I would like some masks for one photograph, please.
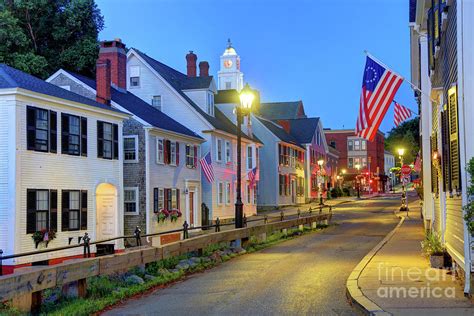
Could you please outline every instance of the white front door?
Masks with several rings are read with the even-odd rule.
[[[117,200],[116,189],[112,185],[106,184],[102,184],[97,188],[96,195],[97,225],[96,229],[97,233],[96,239],[100,240],[112,238],[117,236],[116,226],[117,216]]]

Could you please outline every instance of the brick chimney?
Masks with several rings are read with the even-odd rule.
[[[99,59],[96,63],[96,101],[106,105],[110,105],[111,97],[111,63],[109,59],[103,60]]]
[[[209,75],[209,63],[206,61],[201,61],[199,64],[200,75],[198,76],[203,77],[208,77]]]
[[[187,66],[187,76],[190,77],[196,77],[197,73],[196,65],[197,59],[197,55],[192,52],[194,51],[190,51],[186,56]]]
[[[126,89],[126,64],[127,60],[126,55],[125,46],[119,38],[109,41],[103,41],[100,43],[99,60],[109,60],[111,68],[111,79],[114,86],[122,89]]]
[[[278,120],[277,122],[286,132],[287,133],[289,134],[290,132],[290,124],[288,120]]]

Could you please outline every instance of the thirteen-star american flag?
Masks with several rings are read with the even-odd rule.
[[[398,89],[403,81],[402,77],[381,65],[375,61],[368,55],[365,65],[362,86],[362,90],[360,98],[360,107],[355,131],[358,136],[373,142],[380,125]]]
[[[209,151],[204,157],[200,159],[200,162],[202,170],[203,171],[205,176],[209,183],[214,181],[214,173],[212,165],[211,154]]]
[[[257,169],[256,167],[254,168],[248,172],[248,179],[250,183],[251,186],[254,185],[256,178]]]
[[[395,101],[394,112],[394,122],[397,127],[404,121],[411,117],[412,113],[412,111],[408,108],[396,102]]]

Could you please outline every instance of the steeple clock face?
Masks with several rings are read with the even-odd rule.
[[[224,60],[224,67],[227,68],[231,68],[233,64],[232,60],[228,59]]]

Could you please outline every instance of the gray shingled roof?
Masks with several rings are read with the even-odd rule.
[[[302,101],[295,101],[291,102],[282,102],[260,103],[260,115],[265,118],[270,120],[287,119],[306,118]],[[299,117],[298,112],[301,106],[303,110],[303,115]]]
[[[169,131],[201,139],[204,139],[191,130],[176,121],[162,112],[156,109],[129,91],[122,91],[111,87],[111,94],[112,100],[141,119],[145,121],[154,127]],[[95,90],[96,88],[96,80],[71,72],[67,72],[88,86]]]
[[[292,144],[300,147],[304,149],[304,148],[293,135],[289,134],[279,125],[271,121],[265,119],[261,117],[256,117],[267,129],[279,139],[284,142]]]
[[[71,101],[106,110],[126,114],[107,105],[105,105],[70,91],[64,89],[16,69],[4,64],[0,64],[0,89],[7,88],[20,88],[34,92],[59,98],[66,100]]]
[[[294,119],[287,120],[290,125],[290,134],[294,136],[298,141],[298,142],[302,144],[306,144],[311,143],[319,122],[319,117],[314,118],[310,118]]]
[[[158,61],[135,48],[131,48],[136,52],[144,59],[146,63],[162,76],[194,109],[216,129],[236,136],[236,127],[216,106],[214,109],[215,116],[211,116],[204,111],[182,91],[188,89],[196,89],[206,84],[206,83],[202,77],[196,77],[190,78],[186,75]],[[243,134],[242,137],[258,142],[261,142],[255,138],[250,138]],[[212,80],[212,77],[208,77],[208,80]],[[209,81],[208,87],[209,87],[211,81]]]

